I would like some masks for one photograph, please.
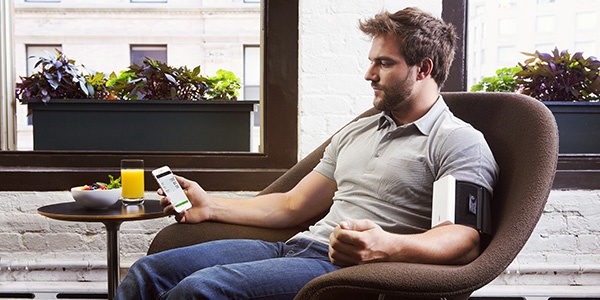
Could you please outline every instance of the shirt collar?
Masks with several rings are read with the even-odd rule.
[[[388,127],[389,126],[395,126],[395,123],[392,118],[389,111],[384,111],[380,114],[379,121],[379,125],[377,129],[378,130],[380,130]]]
[[[400,127],[405,127],[414,124],[421,133],[425,135],[429,135],[436,121],[442,113],[448,109],[446,104],[441,95],[440,95],[434,104],[426,114],[422,117],[412,123],[406,124]],[[380,114],[378,130],[391,126],[395,127],[395,123],[389,111],[385,111]]]

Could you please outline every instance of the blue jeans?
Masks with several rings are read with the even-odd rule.
[[[328,257],[328,246],[308,239],[296,239],[285,243],[281,242],[273,243],[255,240],[219,240],[166,251],[144,257],[134,263],[119,287],[115,299],[292,299],[303,286],[317,276],[339,269],[331,263]]]

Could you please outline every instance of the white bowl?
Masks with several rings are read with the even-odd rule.
[[[118,201],[121,196],[121,188],[112,189],[104,190],[83,190],[83,186],[79,186],[71,188],[71,193],[76,202],[85,207],[90,208],[98,209],[105,208],[114,204]]]

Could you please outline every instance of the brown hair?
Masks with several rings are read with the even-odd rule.
[[[413,66],[419,63],[426,58],[430,58],[433,62],[432,77],[441,88],[446,79],[447,79],[450,67],[454,58],[455,50],[456,36],[454,26],[432,15],[417,8],[409,7],[392,14],[388,12],[383,12],[370,19],[359,22],[359,28],[366,34],[372,37],[387,34],[394,34],[398,39],[400,52],[404,57],[409,66]]]

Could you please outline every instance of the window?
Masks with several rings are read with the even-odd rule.
[[[258,100],[260,91],[260,46],[244,46],[244,72],[243,79],[244,85],[243,98],[246,100]]]
[[[244,62],[243,85],[244,89],[242,95],[244,100],[260,100],[260,46],[244,46]],[[260,126],[260,110],[254,111],[254,133]],[[253,145],[251,149],[260,149],[260,144],[258,143],[258,139],[254,138],[253,142],[259,145]]]
[[[536,19],[536,32],[539,33],[551,33],[554,31],[555,25],[555,17],[551,15],[547,15],[543,16],[537,16]]]
[[[596,29],[598,25],[598,21],[597,14],[596,12],[586,12],[584,13],[577,13],[575,18],[576,22],[576,29],[579,31],[590,30],[594,30]]]
[[[515,61],[518,61],[518,56],[517,58],[518,53],[515,46],[500,46],[502,47],[498,47],[497,60],[497,65],[510,66],[516,65]]]
[[[583,52],[583,53],[585,57],[592,56],[595,54],[593,53],[598,53],[596,46],[596,42],[590,41],[582,41],[580,42],[575,42],[575,47],[573,52],[572,50],[572,53],[579,52]]]
[[[27,69],[27,74],[31,74],[34,72],[35,64],[37,60],[37,57],[50,57],[55,55],[56,50],[62,51],[62,45],[26,45],[26,53],[27,63],[26,62]]]
[[[493,76],[498,68],[515,66],[526,59],[520,52],[532,53],[537,50],[546,53],[551,52],[556,46],[560,50],[568,49],[571,54],[584,50],[584,56],[599,56],[600,42],[598,38],[598,16],[600,12],[600,7],[597,1],[579,1],[574,4],[585,4],[572,6],[572,1],[521,1],[501,0],[497,1],[481,0],[468,0],[469,11],[477,10],[487,11],[484,15],[475,16],[471,15],[468,21],[468,34],[476,27],[481,27],[481,23],[494,22],[498,19],[507,18],[517,19],[517,29],[516,36],[510,40],[500,36],[500,31],[486,31],[486,37],[482,40],[468,39],[469,56],[467,60],[470,80],[468,90],[480,79],[487,76]],[[557,173],[554,185],[557,188],[598,188],[598,162],[600,156],[593,154],[586,154],[582,156],[560,154]],[[504,9],[497,11],[497,3],[504,4]],[[516,56],[513,60],[508,61],[512,51]],[[480,60],[485,62],[484,67],[480,67]],[[484,52],[483,49],[498,50]]]
[[[298,72],[284,72],[298,67],[298,0],[264,0],[262,7],[262,22],[270,25],[263,28],[263,80],[264,88],[261,99],[263,132],[262,153],[243,152],[239,153],[159,153],[137,152],[72,152],[4,151],[0,153],[0,175],[3,179],[2,190],[64,190],[76,183],[91,182],[105,177],[107,172],[117,172],[120,159],[127,157],[139,157],[145,160],[147,168],[168,164],[182,175],[201,182],[207,190],[260,190],[278,177],[297,161],[297,122]],[[6,39],[2,39],[1,43],[6,46]],[[147,177],[147,181],[150,185],[153,181]],[[4,33],[7,27],[2,23]]]
[[[134,64],[141,65],[143,61],[147,58],[158,61],[168,64],[167,57],[167,45],[131,45],[130,50],[130,64]]]
[[[169,1],[167,0],[130,0],[131,3],[166,3]]]
[[[103,72],[107,76],[113,73],[118,74],[133,62],[140,65],[146,57],[177,67],[188,66],[192,69],[200,64],[202,75],[211,76],[219,69],[230,70],[241,79],[243,72],[243,45],[251,43],[260,46],[260,8],[256,6],[235,7],[217,2],[208,4],[196,1],[182,1],[154,6],[152,10],[147,10],[146,6],[134,5],[124,11],[121,5],[112,1],[69,0],[70,4],[52,5],[35,4],[25,5],[20,1],[15,1],[15,67],[17,76],[26,76],[24,44],[51,43],[62,44],[65,55],[79,66],[84,65],[86,70]],[[39,143],[42,134],[33,134],[36,149],[51,149]],[[35,125],[41,119],[34,116],[34,132],[39,132],[41,125]],[[211,148],[215,151],[231,149],[222,144]],[[100,148],[103,146],[89,146],[91,150],[109,149],[118,150],[118,146],[110,148]],[[21,137],[17,134],[17,143],[22,144]],[[76,4],[80,7],[75,11],[71,6]],[[139,150],[153,150],[149,147]],[[53,48],[48,53],[53,56]],[[51,136],[61,136],[62,132]],[[259,130],[253,136],[261,134]],[[56,149],[74,149],[57,147]],[[219,55],[210,56],[211,52]],[[123,147],[119,150],[131,149]],[[23,150],[28,148],[16,147]]]
[[[512,36],[516,34],[517,30],[517,20],[515,19],[509,18],[511,19],[500,19],[498,22],[498,32],[499,36]]]
[[[541,43],[535,44],[534,49],[541,52],[549,53],[553,51],[556,46],[554,43],[549,43],[545,42],[547,43]]]
[[[477,18],[483,16],[485,12],[485,7],[482,5],[477,5],[474,10],[473,18]]]
[[[17,105],[17,150],[29,150],[33,148],[32,116],[28,116],[27,106],[22,105]],[[54,56],[56,50],[62,51],[61,45],[26,45],[26,57],[27,61],[26,66],[26,70],[27,74],[31,74],[35,71],[35,64],[37,61],[38,57],[45,57]]]
[[[499,7],[502,8],[512,8],[516,7],[517,3],[516,2],[518,1],[514,0],[500,0],[499,3]]]

